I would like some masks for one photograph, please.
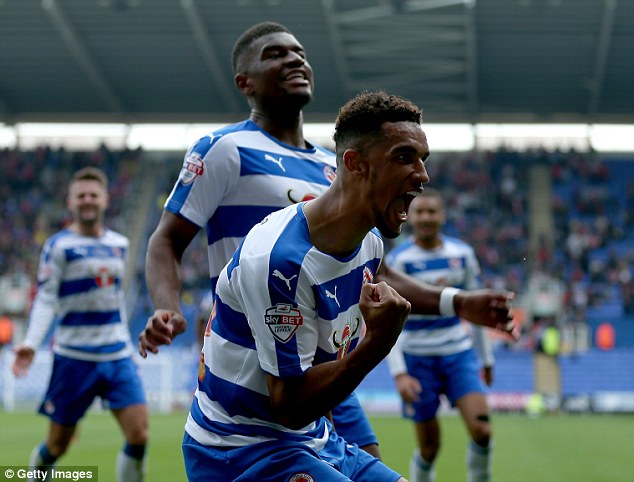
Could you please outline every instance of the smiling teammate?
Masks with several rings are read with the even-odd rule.
[[[472,338],[483,366],[484,380],[488,386],[492,381],[492,368],[494,360],[491,345],[482,326],[470,326],[471,337],[458,316],[437,316],[412,314],[406,324],[397,344],[388,357],[388,364],[403,402],[403,414],[414,422],[417,436],[418,450],[413,454],[410,466],[411,482],[433,482],[435,478],[434,463],[441,445],[440,425],[437,416],[441,394],[446,395],[451,403],[458,408],[468,430],[471,440],[466,456],[469,482],[485,482],[490,480],[491,470],[492,438],[489,411]],[[412,236],[389,253],[386,260],[391,266],[429,284],[474,290],[480,287],[480,268],[472,247],[460,240],[444,235],[441,231],[446,219],[443,200],[439,191],[427,189],[410,204],[408,222],[414,231]]]
[[[143,480],[145,452],[148,434],[148,418],[142,384],[131,356],[133,352],[125,313],[122,285],[129,242],[127,237],[104,227],[104,215],[109,203],[106,176],[100,169],[89,167],[76,171],[69,183],[67,205],[73,219],[72,224],[47,240],[42,251],[38,275],[38,288],[31,312],[26,339],[14,348],[16,356],[12,369],[16,377],[25,375],[32,363],[36,353],[54,322],[54,360],[50,383],[39,411],[51,419],[47,439],[33,450],[29,466],[47,471],[67,450],[79,421],[97,396],[107,401],[124,434],[125,444],[117,459],[116,472],[118,482],[139,482]]]

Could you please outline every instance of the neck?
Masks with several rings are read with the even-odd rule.
[[[431,250],[440,247],[442,243],[441,239],[438,237],[434,237],[436,238],[416,238],[415,242],[418,245],[422,248],[427,250]]]
[[[103,235],[105,231],[105,227],[100,223],[85,223],[73,222],[69,227],[69,229],[78,234],[89,237],[99,237]]]
[[[303,119],[301,111],[291,114],[282,112],[277,114],[273,114],[254,108],[251,112],[250,119],[266,132],[282,142],[289,145],[300,148],[306,148],[307,146],[303,134]]]
[[[363,216],[356,207],[358,203],[351,203],[345,200],[334,183],[328,190],[317,198],[308,202],[304,206],[304,213],[308,222],[311,242],[319,251],[335,256],[345,256],[354,252],[361,243],[373,226],[364,220]],[[345,206],[355,206],[354,211]]]

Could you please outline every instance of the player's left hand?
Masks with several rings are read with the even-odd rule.
[[[12,371],[15,377],[22,377],[26,375],[33,361],[35,355],[35,351],[30,347],[23,344],[21,344],[13,348],[15,354],[15,358],[12,367]]]
[[[469,291],[462,291],[456,295],[454,302],[455,309],[458,316],[475,324],[492,328],[505,333],[515,341],[519,340],[519,334],[516,329],[510,304],[514,297],[514,293],[506,291],[484,290],[473,290]]]

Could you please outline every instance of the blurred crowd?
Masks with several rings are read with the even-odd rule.
[[[447,233],[471,242],[481,263],[484,286],[494,288],[504,288],[520,293],[526,289],[527,280],[536,272],[548,275],[563,282],[566,322],[585,322],[588,310],[605,305],[613,306],[613,314],[634,314],[634,173],[630,163],[608,162],[591,153],[536,150],[521,152],[500,149],[492,152],[437,154],[427,163],[432,185],[443,192],[447,201]],[[99,166],[108,174],[110,181],[111,205],[107,215],[107,225],[127,235],[126,212],[134,209],[134,184],[143,157],[139,151],[114,151],[102,146],[91,152],[73,152],[45,147],[25,152],[7,149],[0,152],[0,275],[22,273],[34,280],[42,241],[68,222],[63,189],[73,171],[87,165]],[[548,166],[552,181],[552,211],[555,231],[544,237],[536,252],[530,252],[529,199],[532,194],[529,179],[529,168],[537,164]],[[185,296],[189,305],[197,305],[207,291],[208,282],[205,241],[202,233],[185,254],[183,277]],[[157,186],[155,208],[147,222],[146,235],[150,233],[158,221],[164,200],[172,186],[173,179],[161,179],[161,186]],[[150,309],[147,293],[141,293],[139,301],[145,311]],[[388,251],[402,237],[385,246]],[[175,156],[169,156],[172,170]]]

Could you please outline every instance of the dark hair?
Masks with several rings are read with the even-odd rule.
[[[71,179],[69,184],[73,184],[74,182],[86,180],[96,181],[102,184],[106,190],[108,186],[108,180],[106,175],[101,169],[94,167],[84,167],[74,173]]]
[[[353,98],[340,108],[335,127],[333,138],[338,150],[344,148],[353,140],[362,140],[369,137],[373,137],[381,131],[381,126],[386,122],[409,122],[422,123],[422,110],[410,101],[399,96],[388,94],[383,91],[364,91]]]
[[[234,74],[238,74],[238,64],[242,55],[245,53],[254,42],[264,36],[274,33],[291,33],[286,27],[278,23],[268,21],[266,22],[259,23],[251,27],[242,34],[235,43],[232,52],[232,65]]]

